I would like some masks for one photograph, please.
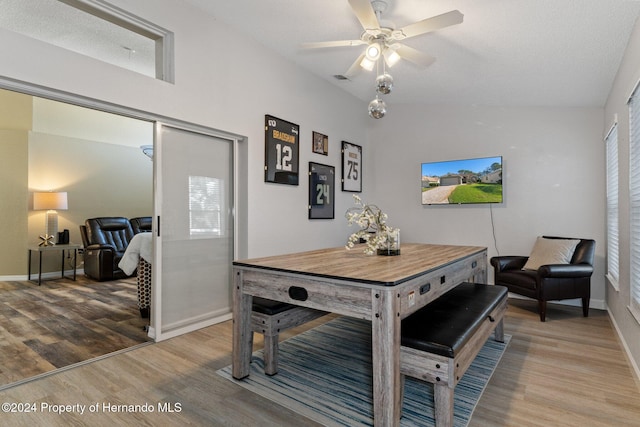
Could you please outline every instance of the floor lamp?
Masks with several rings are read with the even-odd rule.
[[[67,192],[38,192],[34,194],[33,206],[34,210],[46,210],[45,234],[39,236],[42,241],[39,245],[42,246],[49,246],[55,244],[58,230],[58,217],[57,210],[68,210]]]

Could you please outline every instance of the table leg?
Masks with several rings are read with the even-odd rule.
[[[398,426],[401,412],[400,387],[401,383],[400,368],[400,328],[401,324],[400,311],[400,297],[392,290],[372,290],[372,347],[374,426]]]
[[[43,252],[39,251],[39,264],[38,281],[38,286],[42,285],[41,284],[42,266],[42,253]]]
[[[64,249],[60,252],[62,252],[61,265],[61,278],[65,279],[64,278],[64,259],[65,251]]]
[[[73,280],[76,281],[77,263],[77,249],[74,249],[73,266]]]
[[[28,251],[28,279],[30,282],[31,278],[31,270],[32,256],[32,252],[30,248]]]
[[[232,364],[232,374],[234,378],[239,379],[249,376],[251,355],[253,344],[253,334],[251,327],[252,295],[243,294],[243,274],[239,271],[234,271],[233,308],[233,341]]]

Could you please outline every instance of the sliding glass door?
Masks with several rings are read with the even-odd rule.
[[[231,264],[234,253],[234,220],[233,215],[234,199],[233,166],[234,140],[157,123],[154,159],[156,225],[154,267],[160,273],[154,275],[151,334],[158,341],[231,318]]]

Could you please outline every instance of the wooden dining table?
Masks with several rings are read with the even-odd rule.
[[[251,312],[253,296],[261,297],[371,321],[372,341],[373,398],[374,426],[395,426],[399,424],[401,408],[400,341],[401,320],[464,281],[486,283],[487,271],[487,251],[485,247],[429,244],[403,244],[400,255],[394,256],[365,255],[357,246],[351,250],[340,247],[244,260],[233,261],[234,290],[233,295],[233,340],[232,373],[234,378],[241,379],[249,376],[252,347]]]

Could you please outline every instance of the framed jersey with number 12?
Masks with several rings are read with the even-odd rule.
[[[269,182],[293,185],[298,185],[299,181],[299,126],[290,122],[269,115],[265,115],[265,182]]]
[[[342,141],[342,191],[357,192],[362,192],[362,148],[361,146],[344,141]]]

